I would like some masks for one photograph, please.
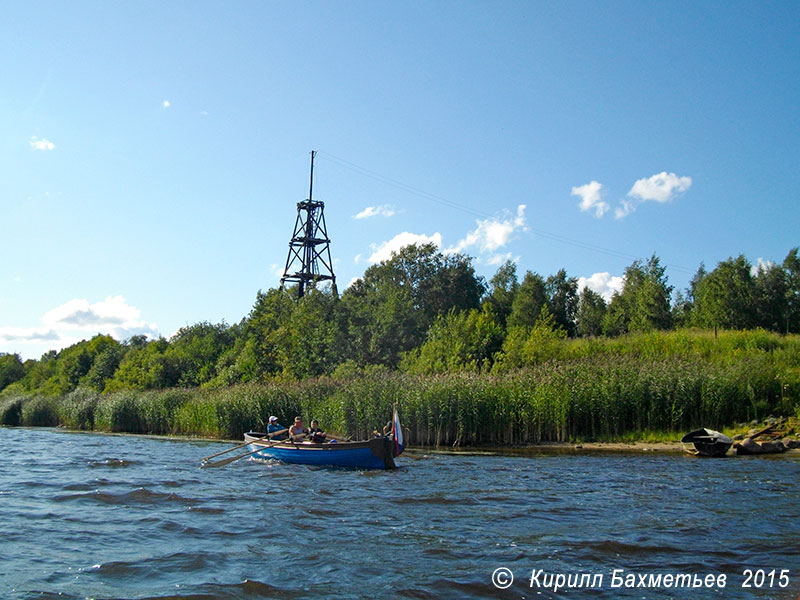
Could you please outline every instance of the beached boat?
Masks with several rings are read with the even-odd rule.
[[[266,434],[250,432],[244,434],[244,441],[250,444],[248,448],[253,458],[264,459],[275,459],[286,463],[368,469],[396,469],[394,458],[400,455],[404,448],[402,432],[398,416],[395,411],[392,422],[392,432],[388,435],[377,437],[364,441],[332,441],[321,443],[306,441],[281,441],[277,442],[258,438],[264,438]]]
[[[703,456],[718,457],[724,456],[733,443],[732,439],[719,432],[705,428],[701,428],[685,435],[681,440],[685,450],[690,454]]]

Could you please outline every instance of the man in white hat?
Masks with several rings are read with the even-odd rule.
[[[287,430],[282,426],[278,423],[278,418],[275,416],[269,416],[269,423],[267,429],[267,433],[269,434],[271,439],[285,439],[287,435]],[[271,435],[277,432],[283,432],[275,436]]]

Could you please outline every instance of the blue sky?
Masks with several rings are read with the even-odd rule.
[[[444,250],[473,255],[478,272],[488,279],[505,258],[546,276],[562,268],[608,295],[632,260],[658,254],[675,288],[682,289],[702,261],[710,268],[733,254],[778,262],[798,243],[800,164],[800,6],[795,2],[292,2],[18,2],[6,6],[0,29],[0,232],[5,252],[0,271],[0,350],[32,358],[103,331],[124,338],[134,333],[169,336],[179,328],[202,320],[236,322],[249,312],[258,290],[278,286],[299,202],[308,195],[309,150],[317,149],[315,199],[323,200],[339,289],[404,241],[433,240]]]

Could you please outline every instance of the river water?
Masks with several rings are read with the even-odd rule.
[[[800,457],[703,459],[659,454],[549,454],[509,455],[406,452],[394,473],[311,468],[244,459],[218,469],[199,469],[200,459],[227,446],[207,442],[65,432],[45,429],[0,428],[0,598],[193,598],[508,598],[743,598],[796,599],[800,591]],[[688,574],[695,578],[726,575],[726,586],[696,589],[663,585],[666,580],[637,580],[647,575]],[[492,585],[492,574],[505,567],[516,580],[505,590]],[[558,573],[580,587],[553,590]],[[640,587],[611,586],[632,575]],[[747,568],[755,574],[750,588],[743,588]],[[497,572],[498,584],[509,584],[508,573]]]

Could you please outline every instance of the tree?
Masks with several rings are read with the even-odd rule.
[[[355,360],[358,365],[382,364],[392,367],[396,366],[402,354],[420,345],[437,316],[445,314],[452,309],[467,310],[479,307],[485,288],[482,278],[477,276],[469,258],[458,254],[444,255],[432,244],[408,246],[393,254],[391,259],[369,267],[363,277],[350,286],[341,297],[351,344],[348,358]]]
[[[531,327],[517,326],[511,327],[503,344],[502,353],[495,364],[497,370],[505,370],[539,363],[554,358],[558,355],[563,341],[567,336],[566,331],[558,325],[547,304],[543,304],[539,314]]]
[[[785,332],[786,317],[788,310],[788,280],[787,273],[782,267],[772,263],[766,263],[758,268],[754,283],[754,296],[755,318],[757,326],[776,332]]]
[[[178,384],[181,375],[177,364],[166,355],[169,344],[163,337],[148,342],[144,347],[139,345],[128,350],[121,362],[113,378],[107,383],[104,391],[111,392],[126,389],[144,390],[148,389],[174,387]]]
[[[519,287],[516,272],[516,265],[513,261],[509,260],[500,266],[495,274],[490,281],[489,286],[489,292],[487,296],[484,300],[484,305],[491,315],[494,321],[499,325],[505,329],[507,321],[512,311],[513,302]]]
[[[751,264],[741,255],[736,258],[730,258],[718,264],[716,268],[699,282],[697,286],[695,302],[695,324],[704,327],[720,327],[732,329],[746,329],[756,325],[754,300],[755,296],[755,286],[751,271]]]
[[[532,327],[540,313],[542,308],[547,302],[547,297],[545,281],[540,275],[527,271],[513,299],[511,312],[507,321],[508,328],[521,327],[528,328]]]
[[[599,336],[602,332],[603,320],[606,310],[606,304],[602,296],[586,286],[580,293],[576,321],[576,331],[579,336]]]
[[[670,302],[672,287],[668,285],[665,271],[656,255],[652,255],[646,263],[639,260],[634,261],[625,271],[622,291],[613,295],[603,319],[603,332],[607,335],[619,335],[629,332],[639,331],[664,330],[671,328],[673,323]]]
[[[19,354],[12,354],[0,353],[0,392],[9,385],[22,379],[25,374],[25,369]]]
[[[787,255],[783,262],[783,267],[786,274],[786,300],[785,333],[800,333],[800,256],[798,256],[798,248],[794,247]]]
[[[560,269],[556,275],[548,277],[545,283],[545,290],[548,301],[548,305],[557,326],[564,330],[570,338],[576,335],[576,326],[575,321],[578,307],[577,278],[568,278],[565,269]]]
[[[264,293],[259,290],[254,306],[245,322],[243,334],[245,341],[235,363],[235,370],[242,381],[253,381],[277,375],[282,369],[280,349],[286,334],[286,328],[296,305],[293,292],[279,289],[271,289]]]
[[[654,255],[643,265],[639,266],[643,276],[635,278],[638,282],[638,286],[633,290],[632,311],[629,324],[629,331],[635,331],[644,332],[654,330],[666,330],[672,328],[672,316],[670,304],[670,298],[673,288],[667,284],[667,277],[665,273],[665,268],[661,266],[658,257]]]
[[[333,290],[322,291],[313,288],[298,300],[285,328],[285,334],[278,349],[283,373],[295,379],[301,379],[331,373],[340,362],[344,345],[342,327],[339,316],[338,301]]]
[[[92,356],[92,364],[81,382],[98,391],[103,392],[106,385],[114,376],[126,352],[126,348],[110,336],[98,336],[93,337],[89,345],[89,351]]]
[[[487,307],[483,310],[472,309],[468,311],[457,311],[453,309],[446,315],[442,315],[437,318],[430,330],[426,340],[419,349],[408,354],[404,359],[402,367],[409,371],[424,374],[460,370],[475,371],[491,367],[494,355],[500,350],[503,339],[503,330],[494,320]]]
[[[192,325],[183,327],[171,338],[169,346],[165,352],[165,359],[170,362],[179,373],[178,385],[192,387],[201,385],[216,377],[216,365],[220,356],[234,345],[234,336],[232,330],[224,321],[216,325],[205,321]]]

